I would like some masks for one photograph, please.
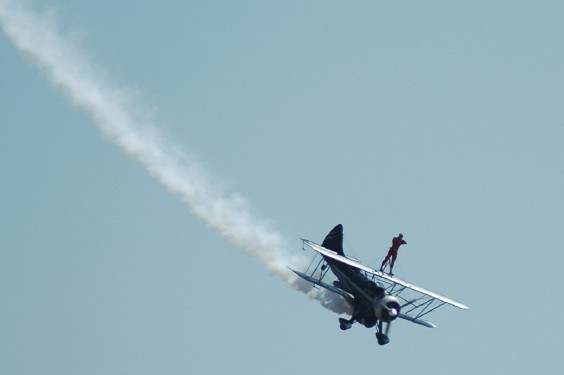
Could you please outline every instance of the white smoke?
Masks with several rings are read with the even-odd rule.
[[[63,91],[73,103],[88,113],[96,126],[104,135],[128,154],[147,168],[150,174],[154,178],[172,194],[177,196],[190,207],[193,213],[207,224],[211,229],[225,237],[233,247],[262,262],[272,274],[277,275],[293,287],[320,301],[322,305],[338,313],[349,312],[349,307],[341,297],[329,292],[319,291],[290,271],[288,267],[302,269],[308,262],[304,257],[291,254],[281,235],[253,217],[244,198],[236,194],[227,195],[217,187],[221,185],[212,179],[196,162],[192,161],[175,147],[162,138],[153,121],[136,106],[129,91],[110,82],[105,75],[95,69],[79,47],[60,31],[55,12],[38,13],[22,5],[22,1],[0,0],[0,19],[4,32],[19,50],[32,57],[33,61],[46,73],[52,84]]]

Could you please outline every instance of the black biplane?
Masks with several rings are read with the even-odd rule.
[[[321,255],[321,260],[315,264],[315,259],[305,273],[293,270],[300,277],[316,285],[326,289],[343,297],[352,309],[352,314],[350,319],[339,318],[340,328],[344,330],[350,329],[353,323],[358,322],[368,328],[376,327],[376,336],[379,344],[384,345],[390,342],[388,335],[391,322],[398,318],[431,328],[437,326],[421,318],[440,307],[446,304],[462,309],[469,309],[466,305],[420,287],[386,273],[371,268],[344,254],[343,245],[343,227],[340,223],[328,234],[321,245],[308,240],[302,239],[304,245],[312,249]],[[337,279],[331,282],[327,274],[330,269]]]

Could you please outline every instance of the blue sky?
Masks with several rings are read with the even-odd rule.
[[[21,54],[4,32],[0,40],[0,100],[0,177],[3,188],[0,206],[0,372],[10,374],[297,373],[337,374],[347,371],[416,371],[433,374],[502,372],[522,375],[541,368],[554,373],[559,371],[560,338],[564,332],[556,314],[564,307],[557,297],[564,260],[558,238],[563,222],[564,111],[561,102],[564,84],[564,6],[559,2],[382,2],[199,2],[169,1],[141,5],[134,1],[102,2],[49,0],[28,2],[32,11],[56,10],[61,33],[95,69],[100,80],[127,91],[136,115],[155,124],[175,155],[179,147],[207,171],[213,189],[219,184],[227,197],[236,192],[247,198],[252,216],[282,235],[290,252],[301,253],[300,236],[319,242],[336,223],[344,223],[347,251],[373,266],[383,259],[392,237],[401,231],[409,244],[399,252],[397,276],[470,305],[468,312],[445,307],[429,317],[439,328],[431,330],[400,321],[392,327],[391,345],[378,348],[373,331],[357,326],[345,333],[338,330],[338,316],[288,286],[256,260],[233,248],[224,237],[208,228],[178,196],[168,194],[140,162],[133,160],[98,130],[91,115],[68,101],[69,94],[50,83],[49,73],[26,54]]]

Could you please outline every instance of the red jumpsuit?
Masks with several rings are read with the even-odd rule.
[[[392,274],[393,268],[397,257],[398,251],[401,245],[407,244],[405,240],[403,240],[403,235],[399,233],[399,236],[392,239],[392,245],[389,250],[387,255],[382,263],[381,268],[380,270],[383,271],[386,263],[391,259],[390,268],[390,272],[388,273]]]

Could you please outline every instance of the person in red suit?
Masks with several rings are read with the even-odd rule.
[[[396,237],[392,238],[392,245],[389,249],[388,253],[381,265],[380,271],[383,271],[387,262],[391,260],[390,265],[390,270],[389,274],[393,276],[393,269],[395,262],[397,258],[398,251],[401,245],[407,244],[403,238],[403,234],[401,233]]]

